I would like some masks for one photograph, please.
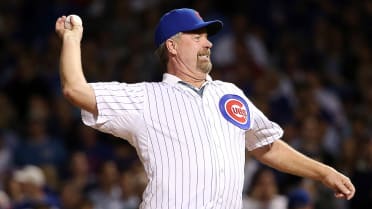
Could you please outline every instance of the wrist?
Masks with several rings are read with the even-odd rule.
[[[335,169],[327,165],[323,164],[321,165],[323,166],[319,166],[319,173],[318,180],[322,181],[329,176],[330,173],[337,172]]]
[[[64,34],[63,38],[63,42],[66,43],[80,44],[80,42],[81,38],[76,36],[75,34],[67,33],[65,34]]]

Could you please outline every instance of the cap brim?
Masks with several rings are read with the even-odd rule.
[[[197,30],[204,28],[206,28],[208,35],[211,36],[216,34],[222,29],[223,25],[222,21],[218,20],[212,20],[214,21],[209,21],[201,23],[196,25],[192,28],[190,30],[184,31],[182,32],[189,32]]]

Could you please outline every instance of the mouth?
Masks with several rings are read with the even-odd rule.
[[[210,53],[199,53],[198,55],[198,59],[203,60],[209,60],[210,58]]]

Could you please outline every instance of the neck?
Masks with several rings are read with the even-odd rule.
[[[203,76],[205,77],[195,77],[191,75],[185,74],[184,75],[181,71],[181,73],[176,73],[175,75],[181,79],[183,81],[193,86],[194,87],[199,88],[203,85],[206,80],[206,75]]]
[[[168,65],[168,70],[167,72],[178,77],[179,78],[183,81],[193,86],[194,87],[199,88],[205,83],[207,75],[207,73],[200,72],[195,70],[196,71],[192,71],[186,68],[181,68],[176,66],[172,66]]]

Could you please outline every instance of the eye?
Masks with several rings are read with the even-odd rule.
[[[194,36],[194,40],[197,41],[199,41],[201,37],[202,36],[198,34]]]

